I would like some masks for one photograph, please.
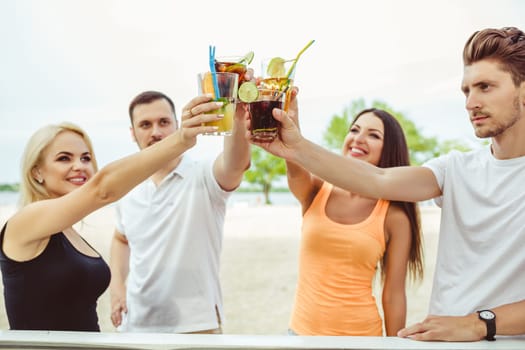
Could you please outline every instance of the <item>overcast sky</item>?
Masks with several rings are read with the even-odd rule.
[[[0,183],[19,182],[19,164],[24,145],[32,133],[41,126],[66,120],[74,122],[86,129],[93,140],[98,161],[102,165],[138,150],[129,135],[128,103],[138,92],[151,89],[163,91],[174,99],[179,116],[182,108],[197,93],[196,74],[207,69],[208,44],[216,45],[217,55],[238,55],[253,50],[256,54],[251,66],[258,74],[262,58],[277,56],[292,58],[311,39],[317,40],[303,55],[297,66],[296,83],[300,88],[300,118],[304,135],[316,142],[321,142],[322,134],[332,116],[339,113],[355,99],[363,98],[369,103],[375,99],[382,100],[415,122],[427,136],[436,136],[441,139],[458,138],[475,141],[464,107],[464,99],[459,88],[462,76],[461,51],[466,40],[474,31],[488,27],[516,26],[525,29],[525,1],[444,0],[436,1],[308,1],[264,0],[182,1],[38,0],[0,0],[0,159],[2,163]],[[196,157],[216,155],[222,144],[220,137],[199,137],[198,144],[191,153]]]

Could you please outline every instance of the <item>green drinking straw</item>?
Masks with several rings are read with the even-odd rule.
[[[303,53],[307,49],[315,42],[315,40],[311,40],[297,55],[291,67],[290,67],[286,76],[286,77],[288,80],[290,76],[295,68],[296,65],[299,58]]]

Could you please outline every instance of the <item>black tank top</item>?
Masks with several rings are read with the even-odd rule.
[[[98,297],[105,291],[109,284],[110,278],[110,271],[108,266],[101,257],[91,257],[83,254],[76,250],[62,232],[52,235],[44,251],[37,257],[29,261],[19,262],[10,259],[4,254],[3,245],[6,223],[0,234],[0,266],[3,280],[5,305],[10,328],[14,330],[47,330],[70,331],[100,331],[96,309]]]

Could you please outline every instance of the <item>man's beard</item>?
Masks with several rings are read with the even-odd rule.
[[[504,124],[500,124],[492,127],[485,131],[483,128],[475,128],[475,135],[480,138],[490,138],[498,136],[504,132],[515,124],[520,120],[519,98],[517,96],[513,102],[512,118],[504,122]]]

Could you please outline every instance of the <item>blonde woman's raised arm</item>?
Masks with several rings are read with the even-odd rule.
[[[159,142],[136,153],[108,164],[82,186],[60,197],[34,202],[24,207],[8,221],[4,243],[6,250],[21,249],[37,250],[42,240],[46,240],[49,236],[70,227],[92,212],[106,205],[119,199],[134,187],[146,179],[169,161],[179,156],[195,144],[197,135],[213,131],[214,127],[201,126],[202,122],[217,119],[216,115],[199,114],[191,118],[183,119],[179,130]],[[201,110],[207,111],[215,109],[214,102],[209,102],[210,96],[200,96],[192,100],[187,106],[202,105]]]

